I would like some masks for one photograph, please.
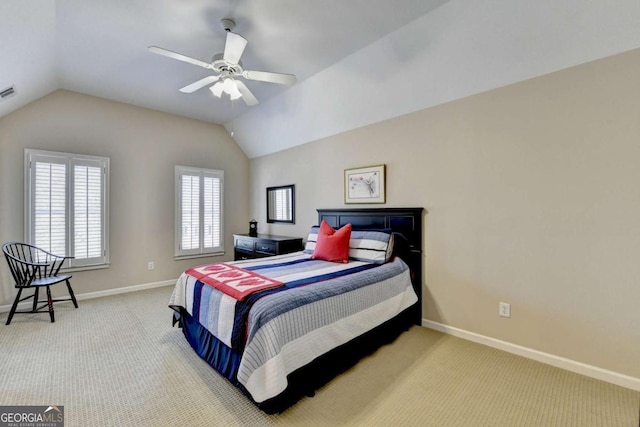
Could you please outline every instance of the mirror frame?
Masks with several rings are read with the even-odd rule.
[[[278,223],[295,224],[295,185],[293,184],[291,185],[269,187],[266,188],[266,205],[267,223]],[[273,218],[269,217],[270,197],[269,197],[270,193],[271,191],[291,189],[291,220],[280,220]]]

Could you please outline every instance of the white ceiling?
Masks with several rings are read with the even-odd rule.
[[[259,156],[399,115],[617,53],[640,47],[640,2],[636,0],[592,0],[588,2],[573,0],[448,0],[272,0],[268,1],[192,0],[3,0],[0,4],[0,90],[15,84],[17,95],[0,102],[0,117],[58,88],[62,88],[166,112],[225,125],[249,157]],[[242,58],[245,69],[294,73],[299,81],[291,87],[251,81],[245,83],[261,102],[257,107],[246,107],[242,101],[215,98],[205,88],[192,94],[182,94],[178,89],[207,75],[207,70],[148,52],[147,46],[155,45],[206,61],[223,50],[225,35],[219,19],[232,16],[238,24],[234,30],[250,41]]]
[[[189,94],[180,93],[178,89],[210,74],[205,69],[150,53],[146,47],[156,45],[208,62],[214,54],[222,52],[226,35],[220,20],[231,16],[237,23],[235,31],[250,41],[242,57],[245,69],[293,73],[302,81],[440,5],[444,0],[404,0],[398,3],[386,0],[272,0],[268,1],[192,0],[187,1],[165,0],[3,0],[0,5],[3,23],[0,27],[0,90],[15,83],[18,94],[12,101],[0,104],[1,116],[55,89],[62,88],[220,124],[225,123],[249,109],[242,101],[235,101],[232,109],[230,99],[216,99],[205,89]],[[279,85],[250,81],[246,85],[262,102],[288,89]]]

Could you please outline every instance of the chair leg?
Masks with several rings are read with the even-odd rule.
[[[69,280],[66,280],[66,285],[68,289],[69,294],[76,309],[77,307],[78,309],[78,304],[73,291],[70,284]]]
[[[46,286],[48,303],[49,312],[51,320],[51,323],[55,322],[54,317],[53,302],[50,289],[50,286]]]
[[[34,299],[33,303],[32,310],[34,313],[37,311],[37,306],[39,295],[39,287],[35,287],[35,291],[33,297]]]
[[[15,313],[23,288],[19,288],[18,293],[13,303],[7,320],[6,325],[9,325]]]

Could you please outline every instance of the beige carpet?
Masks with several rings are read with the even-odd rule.
[[[272,416],[262,413],[237,390],[194,354],[179,329],[171,327],[170,310],[166,306],[172,287],[79,302],[81,307],[76,310],[69,304],[56,305],[56,324],[49,323],[47,315],[17,315],[10,326],[4,326],[7,314],[0,315],[0,405],[64,405],[66,426],[361,426],[613,426],[638,427],[639,393],[416,326],[390,345],[386,346],[325,386],[312,398],[305,398],[284,413]]]

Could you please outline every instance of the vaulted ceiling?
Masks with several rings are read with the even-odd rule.
[[[0,90],[13,85],[17,93],[0,102],[0,118],[52,91],[61,88],[219,124],[224,124],[250,158],[259,156],[445,102],[640,47],[640,2],[633,0],[577,2],[573,0],[482,0],[304,0],[235,0],[153,0],[7,0],[0,3],[3,23],[0,27]],[[242,59],[245,68],[296,74],[298,82],[290,87],[251,81],[245,83],[261,102],[253,108],[224,96],[220,100],[204,89],[186,95],[177,89],[209,75],[205,69],[148,52],[148,46],[156,45],[207,62],[224,48],[225,33],[219,21],[230,16],[237,22],[234,31],[249,40]]]

